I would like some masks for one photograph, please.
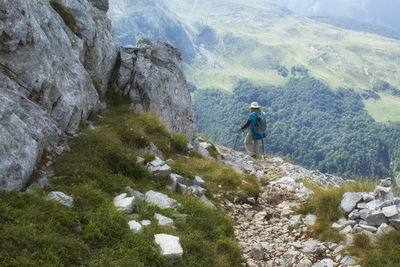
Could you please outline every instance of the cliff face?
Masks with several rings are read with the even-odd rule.
[[[116,57],[116,51],[111,31],[111,25],[106,16],[108,1],[81,0],[77,1],[59,0],[55,1],[41,0],[32,1],[28,0],[0,0],[0,170],[0,188],[11,189],[20,188],[28,179],[44,148],[51,150],[68,134],[74,134],[78,129],[80,123],[86,119],[91,111],[102,107],[99,97],[106,89]]]
[[[0,189],[12,190],[21,188],[28,180],[45,149],[52,153],[60,154],[64,148],[59,144],[68,136],[77,132],[81,123],[86,121],[91,111],[104,108],[105,104],[101,99],[106,90],[111,89],[122,94],[129,94],[134,109],[154,112],[166,122],[170,130],[185,134],[191,143],[195,144],[195,127],[190,95],[182,67],[181,53],[175,48],[165,43],[143,40],[134,48],[115,48],[110,21],[106,17],[109,0],[37,0],[33,2],[29,0],[0,0],[0,185]]]
[[[154,112],[166,122],[170,131],[182,133],[186,135],[190,143],[195,144],[195,137],[196,131],[194,121],[194,117],[191,105],[191,99],[186,80],[182,66],[182,58],[181,54],[177,49],[166,43],[162,42],[151,42],[148,40],[144,39],[139,41],[136,47],[122,47],[119,52],[116,67],[112,79],[111,89],[125,95],[129,95],[133,107],[138,110],[144,110]]]

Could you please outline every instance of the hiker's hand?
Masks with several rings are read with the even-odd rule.
[[[244,129],[240,126],[238,129],[238,131],[240,131]]]

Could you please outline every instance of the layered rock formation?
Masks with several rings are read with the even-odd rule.
[[[183,70],[181,53],[177,49],[166,43],[158,41],[154,42],[144,39],[139,41],[136,47],[122,47],[120,49],[111,87],[113,91],[129,96],[135,109],[150,111],[156,113],[169,127],[169,131],[182,133],[187,136],[190,143],[195,143],[195,130],[194,117],[191,105],[191,99],[186,80]]]
[[[47,0],[15,0],[11,1],[0,0],[0,157],[0,188],[11,189],[20,188],[26,182],[45,148],[52,150],[66,134],[74,134],[79,128],[80,123],[86,119],[91,111],[102,106],[98,98],[106,89],[116,56],[116,51],[111,31],[111,25],[106,16],[108,0],[97,1],[91,0],[72,1],[64,0],[51,1]]]

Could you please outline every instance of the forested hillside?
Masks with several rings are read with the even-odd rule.
[[[366,177],[374,179],[392,175],[394,170],[398,170],[399,159],[393,160],[399,155],[400,139],[400,123],[378,123],[373,120],[364,108],[361,95],[352,90],[346,89],[331,90],[327,85],[306,75],[289,80],[284,86],[255,86],[248,81],[242,81],[234,88],[233,93],[215,89],[205,90],[196,90],[194,94],[194,106],[198,130],[218,143],[232,148],[238,125],[243,125],[247,118],[249,103],[256,99],[267,113],[268,127],[268,135],[266,139],[265,148],[266,153],[284,156],[288,155],[293,162],[298,163],[309,168],[314,168],[326,172],[342,175],[348,178],[357,178]],[[243,150],[243,134],[238,148]]]

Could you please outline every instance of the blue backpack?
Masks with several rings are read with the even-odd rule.
[[[256,125],[253,125],[253,127],[255,131],[256,134],[264,134],[266,132],[267,126],[265,114],[264,112],[261,112],[261,114],[254,112],[254,113],[257,117],[257,121]]]

